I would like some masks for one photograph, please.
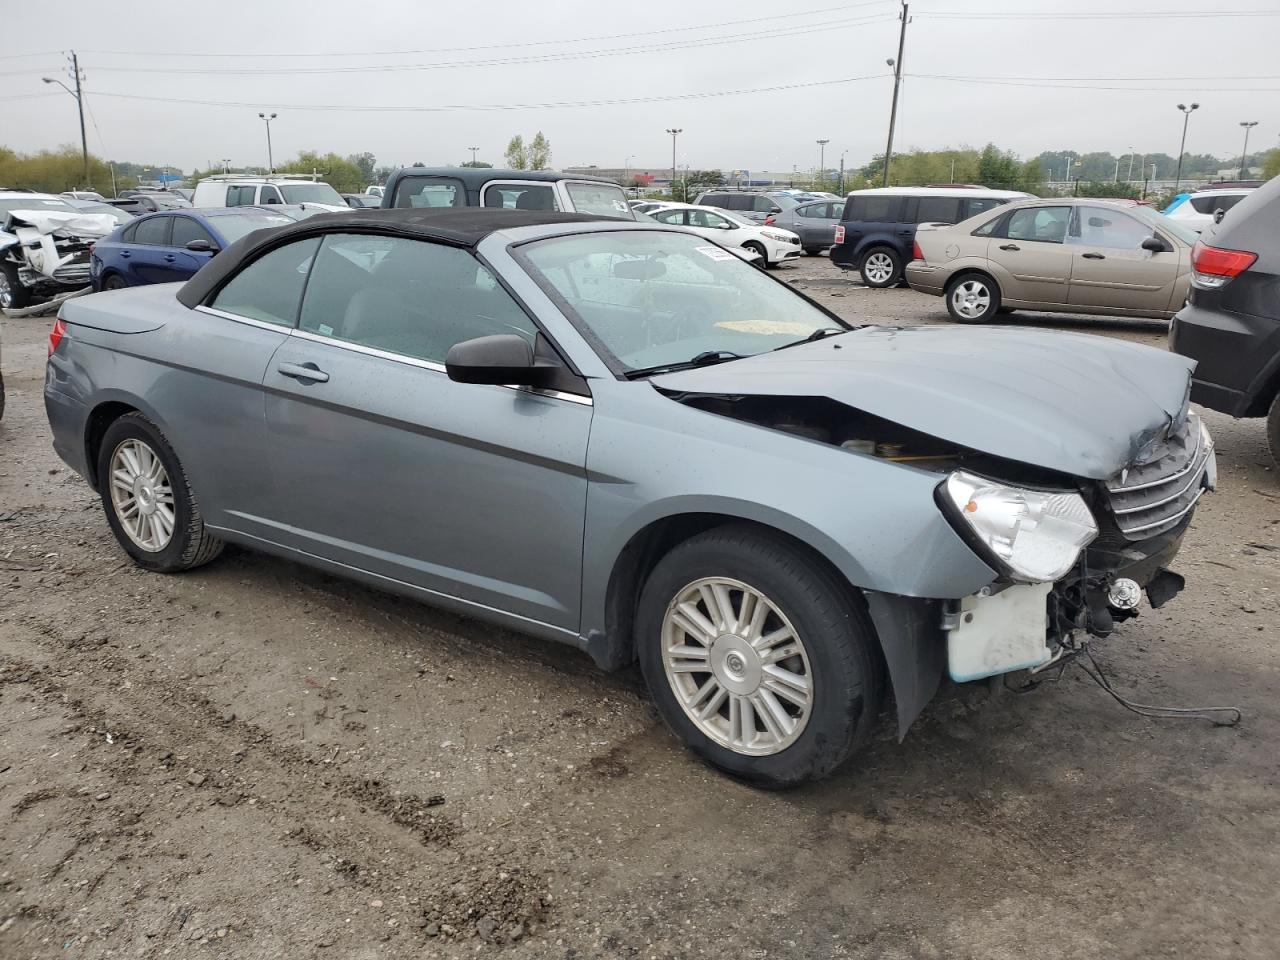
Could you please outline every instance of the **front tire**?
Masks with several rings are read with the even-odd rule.
[[[656,707],[669,727],[701,758],[731,775],[765,788],[785,788],[832,773],[867,738],[880,707],[880,684],[872,626],[847,585],[815,557],[777,536],[735,524],[701,533],[676,547],[655,566],[641,594],[636,637],[639,661]]]
[[[138,412],[119,417],[106,429],[98,456],[98,485],[108,523],[121,546],[137,565],[154,572],[171,573],[187,570],[209,562],[221,554],[224,544],[205,529],[200,508],[176,454],[158,428]]]
[[[20,309],[31,305],[32,297],[31,292],[19,283],[17,266],[9,263],[0,263],[0,309]]]
[[[743,248],[751,251],[757,254],[760,258],[757,266],[764,269],[770,266],[767,257],[767,251],[763,245],[754,241],[749,241],[742,244]]]
[[[892,286],[898,282],[902,275],[902,266],[901,259],[896,252],[886,247],[876,247],[869,251],[863,259],[860,269],[862,280],[869,287],[880,289]]]
[[[969,273],[955,278],[946,288],[944,295],[947,309],[953,321],[960,323],[974,324],[988,322],[998,314],[1001,308],[1001,293],[995,281],[985,275]]]

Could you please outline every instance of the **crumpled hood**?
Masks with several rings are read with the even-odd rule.
[[[4,232],[17,235],[21,229],[28,228],[42,235],[93,238],[104,237],[113,231],[119,224],[114,217],[107,214],[73,213],[64,211],[31,209],[27,210],[15,210],[8,213],[3,226]]]
[[[1107,479],[1132,462],[1145,445],[1178,418],[1185,405],[1194,361],[1159,349],[1094,335],[1044,332],[1023,328],[985,330],[945,327],[894,328],[874,327],[745,359],[658,376],[649,381],[662,390],[717,395],[820,396],[977,451],[1082,477]]]

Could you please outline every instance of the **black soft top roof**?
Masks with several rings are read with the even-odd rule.
[[[554,170],[521,170],[485,167],[405,167],[396,169],[388,178],[386,187],[391,188],[401,177],[447,177],[461,181],[470,190],[474,190],[492,180],[542,182],[554,182],[564,180],[607,183],[617,186],[617,181],[592,175],[572,174]]]
[[[498,208],[467,207],[434,209],[414,208],[356,208],[351,211],[317,215],[288,226],[254,231],[224,249],[182,286],[176,298],[190,309],[199,305],[245,263],[254,259],[264,251],[295,239],[332,233],[374,233],[422,238],[462,247],[473,247],[490,234],[507,229],[536,225],[598,222],[604,218],[583,214]]]

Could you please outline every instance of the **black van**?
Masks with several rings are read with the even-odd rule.
[[[905,264],[911,260],[916,227],[920,223],[957,223],[995,207],[1016,200],[1029,199],[1032,195],[1022,192],[960,187],[920,187],[916,188],[877,188],[850,193],[846,201],[841,224],[836,228],[835,243],[829,254],[831,261],[844,270],[858,269],[866,286],[878,288],[889,287],[899,282]]]
[[[1170,333],[1169,349],[1198,361],[1192,380],[1191,400],[1238,418],[1267,417],[1267,437],[1272,457],[1280,467],[1280,176],[1259,187],[1203,231],[1192,252],[1191,288],[1187,305],[1173,317]]]

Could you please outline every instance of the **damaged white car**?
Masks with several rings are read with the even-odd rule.
[[[0,309],[26,307],[36,300],[49,298],[85,287],[89,284],[89,259],[93,242],[111,232],[118,224],[111,215],[86,213],[61,197],[21,190],[0,190]]]

